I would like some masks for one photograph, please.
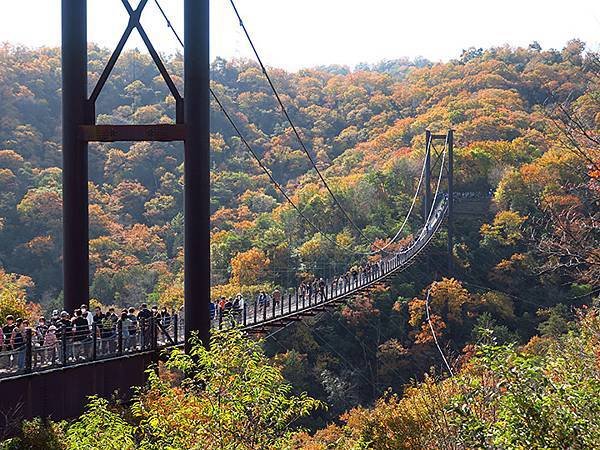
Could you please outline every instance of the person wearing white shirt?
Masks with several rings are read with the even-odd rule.
[[[93,318],[93,314],[88,309],[86,305],[82,304],[80,308],[82,313],[82,317],[87,320],[90,330],[93,328],[93,322],[94,322]]]

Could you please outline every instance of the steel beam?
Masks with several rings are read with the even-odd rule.
[[[88,164],[87,143],[79,137],[79,127],[90,122],[87,99],[87,1],[77,0],[62,0],[62,125],[63,179],[63,262],[64,306],[67,311],[71,312],[83,303],[87,303],[89,286],[88,243]]]
[[[448,171],[447,175],[448,179],[448,204],[447,227],[448,264],[448,275],[453,277],[453,236],[454,232],[453,213],[453,195],[454,191],[453,184],[454,162],[453,137],[453,130],[449,130],[447,135],[448,153]]]
[[[133,141],[137,142],[142,141],[158,141],[162,142],[179,141],[183,141],[185,136],[185,129],[184,125],[174,124],[158,124],[154,125],[84,125],[79,127],[79,135],[82,140],[86,142],[102,142]]]
[[[184,285],[185,309],[185,327],[186,349],[189,350],[189,339],[193,332],[197,332],[204,345],[208,345],[210,326],[209,308],[210,296],[210,147],[209,142],[210,132],[209,65],[209,0],[184,0],[184,26],[185,30],[184,43],[184,117],[186,133],[184,156],[185,160],[184,187],[185,238],[184,262],[185,278]]]
[[[426,130],[426,146],[424,176],[425,195],[424,198],[424,221],[426,224],[431,206],[431,140],[432,138],[430,130]]]

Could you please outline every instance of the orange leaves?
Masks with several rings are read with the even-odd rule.
[[[258,284],[265,278],[271,261],[261,249],[253,248],[247,251],[238,253],[231,261],[232,274],[231,279],[232,283],[239,285],[253,285]]]
[[[429,288],[430,296],[429,300],[430,312],[430,320],[438,338],[443,335],[444,331],[449,325],[458,326],[463,323],[463,317],[476,306],[476,299],[462,286],[460,282],[452,278],[443,278],[442,280],[432,283]],[[409,321],[409,325],[417,329],[414,335],[414,344],[427,344],[433,341],[433,338],[429,324],[426,317],[426,303],[425,299],[415,298],[408,302]],[[424,291],[423,296],[427,295]]]
[[[38,257],[50,253],[54,248],[54,240],[52,236],[47,235],[45,236],[36,236],[26,244],[27,249],[34,255]]]
[[[428,322],[423,322],[421,325],[421,329],[416,333],[415,338],[415,344],[426,344],[434,342],[434,338],[430,326]],[[443,319],[439,316],[433,313],[430,318],[431,324],[434,330],[436,338],[439,340],[442,335],[443,331],[447,326]]]
[[[354,326],[363,325],[367,323],[380,314],[380,310],[375,307],[373,299],[368,294],[355,299],[351,305],[345,306],[343,307],[341,312],[343,317]]]
[[[408,303],[409,313],[409,324],[414,327],[417,327],[424,319],[426,311],[426,305],[425,300],[422,300],[415,298]]]
[[[508,259],[504,259],[497,264],[492,270],[489,276],[491,280],[506,286],[513,286],[520,280],[524,278],[530,271],[532,263],[531,258],[524,254],[520,253],[515,253]]]

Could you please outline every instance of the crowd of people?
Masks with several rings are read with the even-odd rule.
[[[441,203],[431,211],[430,218],[417,237],[413,239],[411,244],[398,251],[390,251],[390,255],[375,261],[368,261],[352,267],[344,273],[329,280],[321,278],[312,278],[301,282],[293,295],[296,308],[305,306],[312,303],[319,303],[337,296],[363,285],[381,276],[392,267],[396,267],[409,259],[413,256],[420,242],[427,239],[439,223],[444,213],[445,203]],[[210,305],[210,313],[211,319],[221,324],[224,316],[233,322],[239,322],[242,317],[247,318],[252,317],[249,322],[254,322],[260,318],[268,316],[268,311],[272,308],[274,312],[283,311],[285,306],[281,303],[284,299],[280,290],[277,288],[270,294],[262,289],[253,301],[246,302],[242,294],[229,298],[223,296],[212,301]],[[300,303],[296,306],[296,299]]]
[[[313,278],[301,282],[297,289],[298,300],[303,305],[313,302],[321,302],[345,291],[356,287],[374,276],[378,276],[381,272],[383,261],[369,261],[353,267],[345,273],[328,281],[323,278]],[[254,300],[249,302],[245,300],[243,294],[239,293],[234,297],[221,296],[212,300],[209,306],[211,320],[221,322],[225,317],[240,321],[245,309],[247,314],[262,317],[271,307],[278,311],[284,300],[284,296],[279,288],[275,288],[271,293],[264,290],[259,291]]]
[[[85,304],[71,314],[65,311],[54,310],[49,318],[39,317],[36,324],[30,324],[28,319],[16,318],[12,315],[7,315],[0,334],[0,371],[15,371],[25,369],[28,339],[31,339],[32,367],[63,362],[70,362],[89,359],[94,351],[99,356],[114,354],[119,350],[126,352],[138,348],[143,349],[151,345],[154,334],[165,336],[172,323],[172,316],[166,308],[159,309],[156,305],[149,309],[147,304],[142,304],[138,311],[133,307],[122,309],[118,314],[114,307],[109,307],[104,313],[100,307],[95,307],[93,313]]]
[[[175,317],[164,308],[160,309],[155,305],[150,309],[143,303],[138,311],[133,307],[122,309],[119,314],[112,306],[104,312],[97,306],[92,313],[85,304],[71,314],[65,311],[54,310],[49,319],[40,316],[34,326],[26,319],[7,315],[0,331],[0,372],[23,370],[27,362],[27,349],[31,348],[31,367],[86,360],[93,356],[103,356],[136,350],[141,350],[158,341],[160,336],[166,341]],[[314,278],[301,282],[293,295],[296,306],[321,302],[363,285],[389,270],[387,264],[392,262],[397,265],[410,256],[411,247],[407,247],[392,256],[354,266],[344,273],[329,280]],[[229,298],[222,296],[210,302],[210,317],[220,325],[224,317],[233,322],[239,322],[249,314],[254,315],[254,321],[266,314],[269,308],[283,311],[285,298],[279,288],[275,288],[271,293],[261,290],[253,301],[247,302],[241,293]],[[416,239],[415,243],[427,236],[444,211],[439,206],[435,211],[435,220],[429,222]],[[292,293],[288,292],[288,300],[291,309]]]

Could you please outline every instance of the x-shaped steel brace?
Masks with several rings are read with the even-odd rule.
[[[448,143],[447,142],[447,138],[446,136],[446,141],[444,143],[444,149],[442,152],[438,152],[438,151],[433,144],[433,137],[432,137],[429,144],[431,149],[433,150],[435,158],[434,164],[431,167],[429,172],[434,173],[439,163],[440,163],[443,152]],[[448,170],[447,166],[442,168],[447,175],[448,171]]]
[[[183,123],[183,99],[159,56],[140,22],[140,18],[143,10],[147,4],[149,0],[141,0],[135,11],[128,0],[121,0],[129,15],[129,22],[122,36],[97,82],[88,101],[92,112],[92,117],[95,117],[95,104],[113,69],[121,53],[133,30],[137,29],[152,58],[175,100],[176,104],[176,123],[180,124]]]

